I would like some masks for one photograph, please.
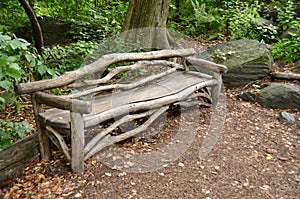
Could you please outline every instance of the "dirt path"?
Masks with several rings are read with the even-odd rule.
[[[239,198],[300,198],[300,160],[299,156],[300,146],[300,137],[296,132],[300,130],[300,116],[299,112],[288,110],[296,116],[296,124],[284,124],[278,121],[279,110],[267,109],[255,104],[243,102],[236,98],[234,92],[227,90],[227,110],[225,126],[217,143],[208,156],[200,159],[198,152],[203,140],[203,132],[208,126],[209,118],[203,117],[200,122],[197,131],[196,139],[186,152],[179,159],[156,171],[145,173],[127,173],[109,168],[93,157],[86,162],[86,170],[84,174],[71,174],[69,166],[59,152],[53,153],[55,160],[48,162],[42,162],[38,160],[23,171],[18,178],[13,180],[9,186],[3,187],[0,191],[0,198],[135,198]],[[142,141],[138,144],[150,146],[151,142]],[[157,139],[161,141],[168,137],[162,137]]]

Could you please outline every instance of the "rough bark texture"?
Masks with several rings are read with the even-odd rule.
[[[272,78],[276,79],[280,79],[293,80],[300,80],[300,74],[293,73],[277,72],[272,74]]]
[[[28,16],[31,22],[34,35],[35,45],[35,46],[39,53],[42,53],[43,51],[43,37],[41,28],[34,11],[32,7],[30,5],[26,0],[19,0],[20,3],[24,9]]]
[[[149,49],[147,50],[156,49],[164,49],[169,48],[169,43],[167,37],[166,23],[170,4],[171,0],[131,0],[129,6],[126,18],[125,19],[123,27],[123,32],[127,30],[127,40],[132,43],[138,43],[142,45],[143,49]]]

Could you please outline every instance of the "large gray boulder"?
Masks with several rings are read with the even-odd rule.
[[[227,87],[236,87],[241,86],[260,79],[264,77],[269,74],[273,63],[273,59],[266,45],[253,40],[239,40],[235,41],[232,41],[215,45],[204,52],[200,56],[200,58],[204,59],[225,65],[228,67],[228,73],[223,75],[224,82]]]
[[[277,84],[272,84],[266,87],[259,91],[253,92],[247,92],[240,95],[239,95],[242,99],[257,102],[263,106],[271,108],[284,109],[299,109],[300,111],[300,87],[295,85],[286,84],[280,83],[275,83]]]

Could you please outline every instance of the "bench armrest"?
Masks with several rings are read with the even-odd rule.
[[[196,67],[206,68],[210,70],[211,71],[221,73],[226,73],[227,71],[227,67],[223,65],[219,64],[217,64],[213,62],[198,58],[190,57],[186,57],[185,60],[189,63]]]
[[[66,110],[70,110],[71,112],[75,112],[83,114],[87,114],[91,113],[92,109],[92,105],[91,102],[74,99],[64,98],[60,96],[56,96],[39,91],[38,92],[34,92],[32,98],[37,101],[36,102],[40,104],[45,104],[54,107]]]

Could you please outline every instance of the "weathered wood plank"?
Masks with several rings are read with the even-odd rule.
[[[16,142],[7,148],[1,151],[0,154],[0,181],[1,181],[20,170],[29,164],[35,159],[39,156],[39,141],[38,134],[36,133],[34,134],[29,136],[23,139]]]
[[[73,171],[77,173],[80,173],[84,171],[84,147],[85,143],[84,130],[84,125],[82,115],[78,113],[71,112],[70,116],[71,118],[71,140],[72,144],[71,155],[71,166]]]
[[[138,102],[134,103],[127,103],[121,106],[113,107],[113,109],[110,109],[106,111],[88,117],[84,117],[85,122],[85,126],[88,127],[96,125],[102,122],[120,115],[128,113],[137,111],[142,110],[152,109],[160,107],[166,104],[174,103],[182,100],[185,99],[194,92],[204,87],[209,87],[213,86],[217,84],[217,80],[213,79],[202,82],[200,82],[185,89],[178,93],[155,99],[147,101],[142,100]]]
[[[77,93],[71,94],[70,94],[66,97],[72,98],[76,98],[84,96],[91,94],[94,94],[99,92],[102,91],[115,89],[116,90],[120,89],[125,90],[127,90],[138,87],[150,82],[168,75],[172,73],[176,72],[176,68],[173,68],[166,71],[162,72],[158,74],[152,75],[148,77],[142,79],[132,83],[124,84],[112,84],[103,86],[99,86],[95,88],[85,90]]]
[[[58,128],[69,129],[70,129],[70,113],[68,110],[64,110],[55,108],[53,108],[45,111],[46,112],[39,113],[38,117],[38,121],[44,126],[48,125],[53,126]]]
[[[293,80],[300,80],[300,74],[292,73],[281,72],[277,72],[272,74],[272,78],[276,79],[280,79]]]
[[[179,92],[189,87],[198,83],[208,80],[193,74],[182,72],[176,72],[165,77],[159,81],[143,86],[128,91],[124,91],[113,93],[113,94],[98,98],[95,99],[94,104],[94,109],[93,114],[86,115],[87,119],[90,115],[92,116],[98,113],[101,113],[111,109],[117,107],[127,104],[130,104],[142,101],[147,101],[160,98],[174,94]]]
[[[171,74],[156,82],[127,91],[118,92],[104,96],[96,97],[93,103],[94,107],[92,113],[84,116],[86,122],[97,114],[107,111],[113,108],[128,104],[135,103],[141,101],[147,101],[160,98],[171,95],[187,88],[198,83],[206,81],[209,76],[205,76],[205,78],[200,74],[196,74],[193,72],[177,72]],[[41,122],[47,119],[47,124],[60,128],[70,128],[70,119],[68,111],[64,111],[57,109],[52,109],[40,114],[39,114]]]
[[[51,157],[49,141],[48,137],[46,134],[45,130],[41,124],[38,119],[39,115],[39,113],[43,112],[44,110],[42,106],[42,105],[37,102],[34,93],[31,97],[34,111],[34,115],[36,123],[36,127],[38,131],[40,148],[41,158],[47,160],[49,160]]]
[[[37,102],[41,104],[44,104],[58,108],[66,110],[69,110],[73,112],[79,112],[77,113],[87,114],[91,112],[92,111],[92,107],[90,102],[81,100],[64,98],[60,96],[57,96],[49,94],[42,92],[38,91],[40,92],[36,92],[33,94]]]
[[[211,62],[203,59],[191,57],[187,57],[189,58],[186,58],[186,62],[187,61],[191,64],[193,64],[197,69],[199,66],[200,70],[202,68],[206,68],[210,70],[211,71],[221,73],[226,73],[227,71],[227,67],[223,65],[214,63],[215,62]]]

